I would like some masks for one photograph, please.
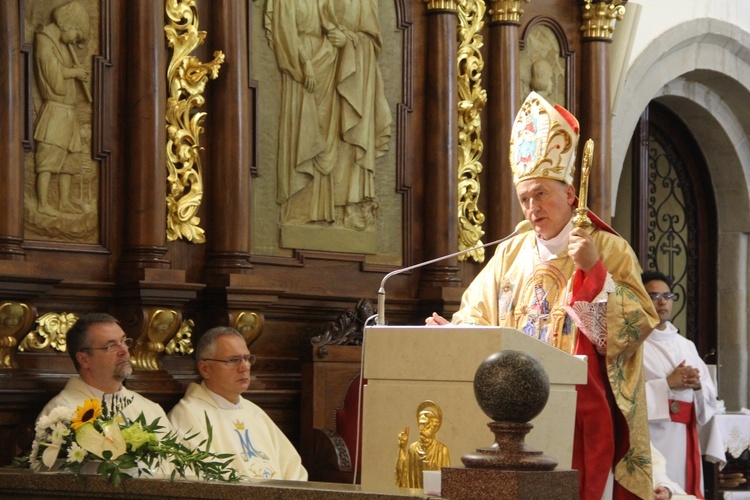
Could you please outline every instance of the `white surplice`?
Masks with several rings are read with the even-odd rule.
[[[667,322],[664,330],[654,329],[644,344],[644,369],[646,380],[646,392],[650,435],[653,445],[665,456],[667,471],[669,478],[684,488],[686,480],[686,424],[671,422],[669,399],[694,403],[698,430],[713,417],[716,407],[717,392],[707,368],[697,351],[693,342],[683,337],[671,322]],[[699,370],[702,389],[697,391],[690,389],[671,390],[666,379],[683,360],[689,365]]]

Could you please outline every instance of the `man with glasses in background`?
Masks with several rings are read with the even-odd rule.
[[[646,394],[650,435],[652,443],[666,458],[668,476],[689,494],[703,499],[702,461],[697,428],[707,423],[715,413],[717,392],[706,366],[700,357],[693,342],[683,337],[671,322],[673,303],[677,296],[671,290],[671,280],[663,274],[655,271],[649,271],[642,274],[643,285],[654,303],[660,321],[645,342],[643,363],[646,381]]]
[[[74,410],[86,400],[95,398],[101,400],[102,404],[111,407],[112,401],[116,399],[124,416],[134,421],[142,412],[149,424],[158,418],[164,434],[171,431],[171,425],[161,406],[124,387],[123,382],[133,371],[129,351],[133,339],[127,337],[116,318],[106,313],[91,313],[80,317],[67,333],[67,349],[79,376],[70,378],[63,390],[50,401],[43,409],[40,416],[47,415],[58,406],[65,406]]]
[[[307,480],[308,475],[294,446],[265,412],[253,403],[242,397],[242,393],[250,386],[250,369],[256,358],[250,352],[242,335],[231,327],[214,327],[200,337],[195,350],[197,368],[203,379],[202,384],[191,383],[185,395],[169,414],[172,425],[195,445],[208,438],[207,419],[212,427],[212,439],[210,451],[220,454],[230,453],[235,455],[232,465],[239,473],[250,479],[264,479]]]

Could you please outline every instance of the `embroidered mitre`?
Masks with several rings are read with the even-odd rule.
[[[558,105],[553,106],[535,92],[530,92],[515,119],[510,140],[510,164],[513,171],[514,184],[533,178],[551,178],[573,186],[574,179],[576,152],[579,135],[579,125],[575,117],[564,108]]]

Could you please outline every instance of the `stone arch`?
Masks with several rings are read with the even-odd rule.
[[[632,63],[625,74],[621,93],[613,106],[612,136],[619,139],[613,142],[612,157],[612,191],[614,200],[629,142],[641,113],[652,99],[665,104],[681,118],[692,132],[705,156],[717,202],[719,240],[718,245],[718,334],[720,367],[719,392],[732,410],[748,404],[748,352],[747,305],[748,275],[750,218],[737,215],[750,213],[750,117],[745,111],[750,100],[750,33],[726,22],[703,18],[684,23],[667,31],[652,41]],[[721,373],[733,374],[722,379]]]

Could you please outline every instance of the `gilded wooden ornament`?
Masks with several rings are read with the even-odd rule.
[[[203,183],[200,154],[200,135],[203,131],[202,123],[206,112],[194,112],[195,108],[202,107],[205,101],[203,94],[208,78],[216,79],[225,54],[215,50],[213,62],[203,63],[190,54],[203,43],[207,32],[198,30],[198,16],[194,0],[166,0],[165,5],[166,14],[170,22],[164,29],[173,54],[168,69],[169,94],[166,113],[168,141],[167,146],[168,191],[167,196],[167,237],[170,242],[180,238],[195,243],[205,243],[205,232],[199,225],[200,219],[197,215],[203,196]]]
[[[522,2],[528,4],[530,0],[490,0],[489,4],[490,4],[489,12],[492,22],[508,23],[513,24],[520,24],[520,19],[524,12],[524,11],[521,7]]]
[[[47,313],[38,318],[37,322],[37,328],[31,331],[24,339],[19,347],[19,351],[44,351],[48,346],[60,352],[67,352],[67,347],[66,336],[68,331],[78,319],[74,313]]]
[[[611,39],[615,29],[615,22],[622,20],[625,13],[624,0],[608,0],[595,3],[591,0],[585,0],[585,4],[583,8],[583,24],[580,29],[583,33],[584,38],[604,38]]]
[[[19,347],[19,340],[25,336],[34,319],[35,313],[34,309],[26,304],[17,302],[5,302],[0,307],[0,369],[10,369],[15,367],[15,363],[14,359],[16,351]]]
[[[148,319],[145,328],[138,337],[131,353],[131,361],[136,369],[148,371],[155,371],[160,369],[159,362],[170,343],[181,329],[181,314],[176,311],[168,309],[148,309]]]
[[[480,160],[483,150],[483,144],[481,140],[481,113],[487,100],[486,91],[481,85],[481,77],[484,63],[480,50],[483,44],[483,39],[479,32],[484,25],[485,5],[484,0],[469,0],[459,2],[458,9],[459,28],[458,67],[458,128],[459,147],[458,152],[458,201],[459,251],[481,246],[481,238],[484,234],[482,227],[485,217],[478,207],[480,188],[479,175],[483,169]],[[477,248],[458,257],[461,261],[471,258],[478,262],[484,262],[484,248]]]

